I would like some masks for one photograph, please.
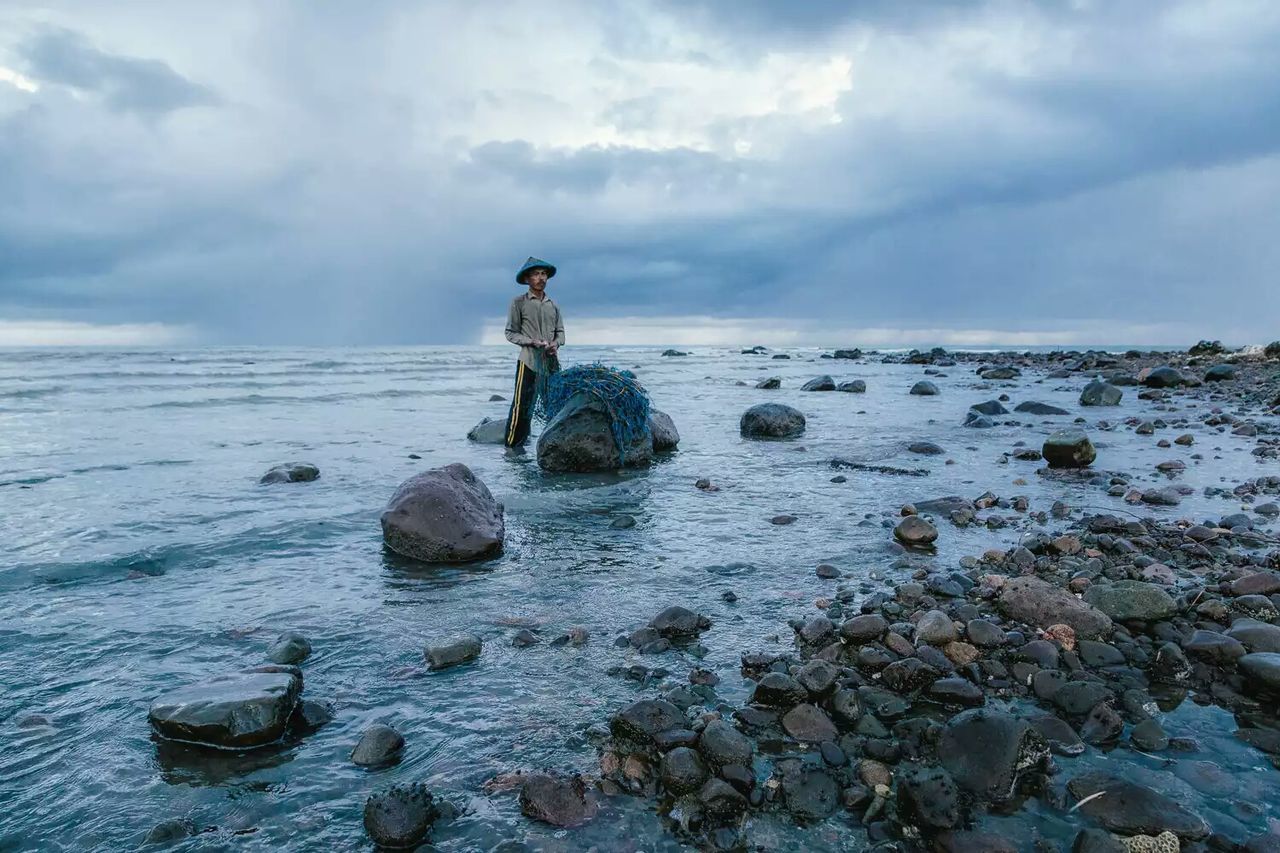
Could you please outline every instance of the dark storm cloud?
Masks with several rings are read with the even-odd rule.
[[[1206,336],[1269,339],[1280,302],[1274,283],[1280,171],[1280,9],[1245,2],[1145,4],[859,3],[667,2],[618,10],[586,3],[473,6],[386,4],[332,10],[301,4],[230,4],[224,18],[193,2],[143,16],[66,0],[51,24],[44,5],[0,43],[0,318],[189,325],[210,341],[308,344],[473,342],[516,291],[510,275],[528,253],[559,264],[554,290],[572,319],[636,316],[745,318],[762,330],[870,328],[1045,331],[1130,329],[1143,339]]]
[[[188,80],[161,61],[113,55],[96,48],[81,34],[66,29],[44,28],[18,48],[18,53],[25,61],[28,75],[38,81],[60,84],[100,95],[112,110],[158,116],[183,108],[217,103],[217,97],[211,90]]]

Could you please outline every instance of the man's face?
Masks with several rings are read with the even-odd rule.
[[[548,277],[547,270],[540,268],[536,268],[526,273],[525,280],[531,291],[536,294],[540,294],[544,292]]]

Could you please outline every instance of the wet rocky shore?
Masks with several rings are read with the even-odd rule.
[[[219,584],[217,572],[240,558],[107,563],[161,624],[151,636],[96,619],[106,598],[89,583],[54,586],[57,608],[29,603],[18,618],[47,620],[64,609],[117,675],[62,683],[8,669],[17,747],[0,765],[30,775],[61,741],[119,744],[101,733],[107,723],[130,733],[120,766],[140,769],[121,803],[142,792],[126,826],[99,822],[83,846],[207,849],[337,848],[531,850],[1280,851],[1280,346],[1239,352],[1204,341],[1188,352],[916,353],[732,351],[708,363],[676,350],[633,364],[658,405],[649,446],[619,458],[602,447],[598,412],[555,434],[556,456],[506,454],[461,410],[453,446],[394,448],[404,469],[389,486],[384,464],[352,500],[342,457],[257,461],[242,479],[264,507],[308,507],[319,520],[301,537],[270,527],[298,555],[293,575],[263,561]],[[37,823],[72,838],[71,806],[50,788],[47,818],[29,800],[0,823],[0,845],[24,851]],[[38,648],[58,671],[77,672],[54,637]],[[67,774],[59,785],[89,802],[103,786]],[[344,549],[331,561],[316,538],[336,524]],[[336,523],[332,496],[360,506]],[[851,430],[874,440],[852,445],[837,437]]]

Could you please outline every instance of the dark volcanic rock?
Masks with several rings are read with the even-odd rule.
[[[1188,810],[1180,803],[1141,785],[1099,772],[1093,772],[1074,778],[1067,784],[1071,795],[1079,802],[1099,792],[1105,792],[1079,806],[1079,811],[1101,823],[1108,830],[1123,835],[1145,834],[1155,836],[1167,830],[1185,839],[1194,840],[1205,838],[1211,832],[1208,824],[1199,816]]]
[[[1001,611],[1015,619],[1042,628],[1061,623],[1069,625],[1080,638],[1097,638],[1111,634],[1112,621],[1105,613],[1078,599],[1064,588],[1053,586],[1037,577],[1020,577],[1008,580],[1000,590],[998,601]]]
[[[1089,466],[1096,459],[1096,450],[1086,434],[1079,430],[1057,430],[1047,438],[1042,447],[1042,454],[1050,468],[1077,468]]]
[[[558,827],[569,827],[581,825],[591,819],[596,813],[598,808],[585,783],[579,776],[565,777],[555,775],[539,773],[528,776],[521,789],[519,799],[522,813],[526,816]]]
[[[615,736],[642,744],[652,744],[656,735],[672,729],[685,727],[685,718],[676,706],[664,700],[645,699],[635,702],[618,712],[610,721],[611,730]]]
[[[1234,380],[1236,377],[1236,370],[1234,366],[1230,364],[1219,364],[1210,368],[1204,375],[1204,381],[1223,381]]]
[[[650,621],[649,625],[662,636],[668,639],[680,639],[694,637],[711,627],[711,622],[707,617],[680,606],[672,606],[663,610]]]
[[[774,390],[781,387],[781,381],[780,377],[769,377],[759,381],[755,387],[762,390]]]
[[[897,799],[900,817],[907,823],[927,829],[949,829],[960,823],[959,791],[953,779],[945,769],[916,767],[899,773],[897,780]]]
[[[1242,618],[1236,620],[1226,632],[1227,636],[1240,642],[1251,652],[1259,652],[1280,653],[1280,627],[1272,624],[1249,618]]]
[[[932,442],[926,441],[916,441],[908,445],[907,450],[910,452],[923,455],[940,455],[945,452],[942,447]]]
[[[750,407],[742,416],[740,422],[740,433],[743,437],[756,438],[785,438],[795,436],[804,432],[806,423],[804,415],[796,409],[782,404],[767,403]]]
[[[713,777],[706,782],[698,793],[698,800],[708,815],[718,820],[725,821],[732,819],[746,810],[747,804],[745,797],[726,781]]]
[[[992,416],[1009,414],[1009,411],[997,400],[988,400],[971,406],[970,411],[977,412],[983,415]]]
[[[936,395],[940,392],[935,384],[926,380],[921,380],[914,384],[910,390],[909,394],[920,396],[931,396]]]
[[[661,778],[666,789],[676,795],[692,792],[700,788],[707,778],[707,766],[697,751],[687,747],[678,747],[664,754],[661,765]]]
[[[1049,748],[1038,732],[1027,722],[1000,711],[977,709],[963,712],[952,718],[945,728],[938,745],[938,753],[943,765],[961,788],[995,802],[1004,802],[1013,796],[1017,777],[1025,771],[1038,768],[1049,758]]]
[[[699,738],[698,749],[701,754],[712,766],[720,768],[730,765],[750,766],[754,749],[752,742],[744,735],[730,724],[722,720],[711,720],[704,729]]]
[[[838,734],[835,726],[825,712],[816,706],[809,704],[800,704],[788,712],[782,719],[782,724],[785,731],[798,741],[812,743],[820,743],[834,740]]]
[[[1150,371],[1142,380],[1142,384],[1151,388],[1165,388],[1176,387],[1186,384],[1186,379],[1178,369],[1167,366],[1161,366]]]
[[[802,822],[819,821],[833,814],[839,802],[840,788],[826,771],[816,768],[807,768],[784,777],[782,787],[787,809],[793,817]]]
[[[1024,401],[1016,406],[1014,411],[1024,413],[1045,416],[1061,416],[1071,414],[1066,410],[1052,405],[1034,401]]]
[[[169,692],[155,699],[149,710],[149,720],[159,735],[169,739],[227,748],[246,749],[273,743],[282,737],[302,691],[302,674],[296,667],[269,665],[218,677]]]
[[[316,480],[320,474],[318,467],[310,463],[302,462],[279,464],[268,470],[258,481],[262,484],[270,484],[290,482],[308,482]]]
[[[353,763],[362,766],[376,767],[398,760],[405,744],[403,736],[392,727],[380,724],[375,724],[365,729],[350,756]]]
[[[751,702],[758,704],[781,708],[789,708],[806,700],[808,694],[804,687],[789,675],[778,672],[769,672],[762,677],[754,689]]]
[[[544,427],[537,442],[537,459],[540,467],[551,472],[585,472],[608,471],[648,465],[653,459],[654,441],[648,431],[637,433],[621,453],[613,435],[610,418],[603,403],[588,394],[578,394],[571,398]]]
[[[865,393],[867,386],[864,380],[859,379],[841,383],[837,387],[837,391],[852,393]]]
[[[1080,406],[1115,406],[1119,405],[1123,392],[1112,384],[1098,380],[1094,380],[1087,385],[1082,392],[1080,399]]]
[[[425,645],[424,654],[430,670],[440,670],[471,661],[479,657],[482,651],[482,640],[473,634],[463,634],[450,637],[431,640]]]
[[[501,551],[504,534],[503,506],[495,500],[485,485],[465,465],[456,463],[426,471],[402,483],[390,500],[381,518],[384,542],[389,549],[411,558],[431,562],[462,562],[487,556]]]
[[[367,798],[364,809],[364,825],[369,835],[377,845],[391,849],[409,849],[418,846],[426,837],[439,812],[432,795],[422,783],[395,785],[383,791],[376,792]]]
[[[836,385],[832,377],[828,375],[824,375],[815,378],[805,383],[800,388],[801,391],[832,391],[836,390]]]

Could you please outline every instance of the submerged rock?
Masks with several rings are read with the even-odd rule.
[[[233,749],[248,749],[276,742],[283,736],[302,691],[301,671],[291,666],[268,665],[218,677],[169,692],[155,699],[149,709],[149,720],[158,734],[168,739]]]
[[[1052,405],[1034,401],[1026,401],[1017,405],[1013,411],[1017,412],[1045,416],[1061,416],[1070,414],[1067,410]]]
[[[456,463],[423,472],[402,483],[390,500],[381,518],[384,542],[388,548],[404,556],[430,562],[461,562],[489,556],[501,551],[504,534],[503,505],[495,500],[485,485],[463,464]]]
[[[654,439],[647,429],[633,436],[626,447],[620,451],[612,431],[610,417],[603,404],[589,394],[577,394],[568,401],[543,429],[537,443],[537,463],[545,470],[555,472],[589,472],[617,470],[621,468],[645,466],[651,463],[654,450]]]
[[[308,482],[316,480],[320,475],[318,467],[310,463],[302,462],[278,464],[267,471],[258,481],[262,484],[270,484],[290,482]]]
[[[377,845],[392,849],[409,849],[418,846],[426,837],[433,823],[439,814],[434,798],[427,788],[420,783],[394,785],[384,791],[376,792],[368,797],[364,809],[364,825],[370,837]]]
[[[530,818],[561,827],[571,827],[581,825],[594,817],[598,808],[584,781],[579,776],[567,777],[538,773],[530,776],[524,783],[520,791],[519,800],[522,813]]]
[[[801,387],[800,391],[832,391],[836,390],[836,385],[832,377],[828,375],[824,375],[815,378],[805,383]]]
[[[386,765],[398,760],[405,744],[403,736],[392,727],[381,724],[375,724],[365,729],[350,756],[352,762],[359,766],[374,767]]]
[[[308,640],[300,634],[289,632],[280,635],[269,650],[267,657],[272,663],[288,665],[299,664],[306,660],[312,652],[312,648]]]
[[[1101,772],[1093,772],[1071,779],[1067,788],[1080,805],[1078,810],[1101,823],[1108,830],[1123,835],[1157,835],[1168,830],[1183,839],[1198,840],[1209,836],[1210,828],[1204,819],[1189,810],[1179,802],[1141,785]]]
[[[649,625],[662,636],[668,639],[682,639],[694,637],[711,627],[711,622],[707,617],[680,606],[672,606],[663,610],[650,621]]]
[[[482,640],[473,634],[463,634],[451,637],[427,642],[424,652],[424,656],[428,662],[428,668],[433,671],[447,668],[471,661],[479,657],[482,651]]]
[[[856,393],[865,393],[867,389],[866,381],[859,379],[845,382],[839,384],[837,390],[841,392]]]
[[[740,422],[740,433],[743,437],[756,438],[785,438],[795,436],[804,432],[806,424],[804,415],[796,409],[782,404],[767,403],[750,407],[742,416]]]
[[[471,441],[482,444],[503,444],[506,438],[508,423],[507,418],[495,418],[485,417],[467,433],[467,438]]]

